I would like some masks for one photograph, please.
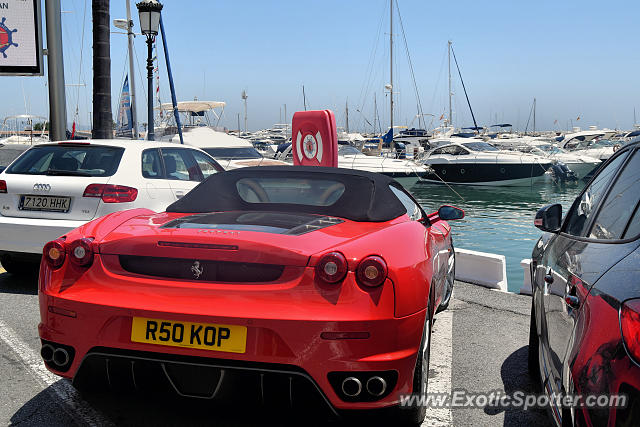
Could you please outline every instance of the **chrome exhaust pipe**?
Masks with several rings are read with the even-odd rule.
[[[377,397],[381,396],[386,392],[387,384],[383,377],[377,376],[373,376],[367,380],[366,387],[367,392],[373,396]]]
[[[54,351],[53,356],[53,363],[61,367],[66,365],[69,361],[69,355],[67,351],[63,348],[59,348]]]
[[[54,350],[53,346],[49,344],[43,344],[40,353],[43,360],[48,363],[52,361],[53,360]]]
[[[362,386],[361,382],[358,378],[354,377],[348,377],[343,380],[341,387],[344,394],[349,397],[355,397],[359,395],[362,391]]]

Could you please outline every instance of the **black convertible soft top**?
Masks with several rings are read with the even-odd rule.
[[[212,175],[179,200],[168,206],[167,212],[184,213],[199,213],[237,211],[272,211],[308,213],[338,217],[355,221],[376,222],[386,221],[399,217],[407,212],[404,206],[391,190],[390,185],[404,192],[400,184],[391,178],[377,173],[348,169],[311,166],[265,166],[241,168]],[[344,183],[344,190],[337,199],[329,204],[307,204],[297,201],[293,203],[280,203],[268,201],[250,202],[239,191],[238,181],[244,182],[248,180],[276,182],[284,182],[292,179],[322,182]]]

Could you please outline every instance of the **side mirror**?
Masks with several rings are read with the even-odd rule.
[[[449,221],[450,220],[456,220],[464,218],[465,214],[463,210],[452,206],[444,205],[438,209],[438,217],[443,220]]]
[[[562,216],[562,206],[559,204],[551,204],[543,207],[537,212],[534,222],[534,225],[541,230],[547,232],[556,233],[560,231]]]

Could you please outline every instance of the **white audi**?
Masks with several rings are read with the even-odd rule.
[[[93,219],[117,211],[141,207],[161,212],[171,203],[181,197],[210,175],[224,169],[210,155],[197,148],[167,143],[124,140],[89,140],[41,144],[30,148],[8,166],[0,175],[0,262],[7,272],[19,273],[29,268],[28,263],[39,262],[44,244]]]

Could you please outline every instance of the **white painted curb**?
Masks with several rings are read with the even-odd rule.
[[[455,277],[457,280],[507,292],[506,257],[501,255],[457,248],[455,249],[456,257],[456,271]]]

